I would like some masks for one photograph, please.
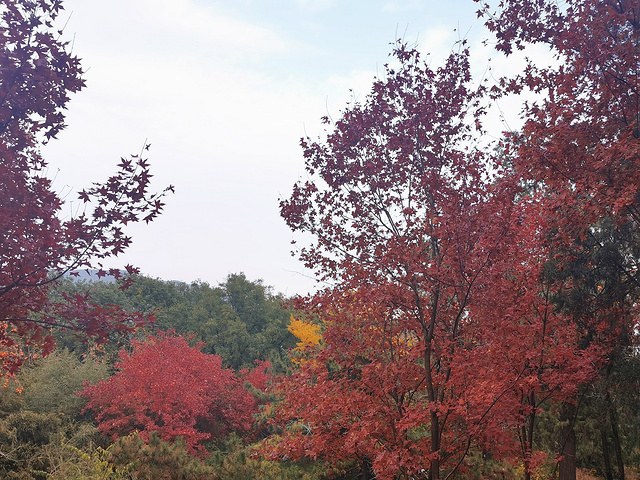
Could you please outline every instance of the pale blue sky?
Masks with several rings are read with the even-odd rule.
[[[315,137],[322,129],[319,118],[328,113],[336,119],[350,97],[349,88],[363,99],[376,72],[381,72],[396,36],[415,43],[437,66],[458,38],[457,27],[476,47],[484,34],[482,26],[475,18],[476,5],[470,0],[439,1],[229,0],[66,0],[66,19],[71,12],[66,31],[86,69],[87,89],[73,98],[69,106],[68,128],[44,150],[57,188],[72,200],[75,191],[110,174],[121,156],[139,152],[146,138],[152,145],[149,155],[158,189],[173,183],[177,193],[167,199],[166,213],[151,225],[132,227],[133,247],[117,262],[137,265],[149,276],[186,281],[201,279],[216,285],[230,273],[244,271],[250,279],[262,278],[265,283],[286,294],[305,293],[313,284],[304,268],[289,254],[292,235],[278,215],[278,196],[287,196],[294,182],[305,173],[298,139],[306,133]],[[478,72],[485,71],[487,52],[478,47]],[[65,207],[69,215],[78,204]],[[505,68],[509,63],[493,62]]]

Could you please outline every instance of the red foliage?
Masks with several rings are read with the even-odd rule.
[[[269,361],[255,360],[255,367],[252,369],[243,368],[239,373],[240,378],[247,382],[255,389],[262,392],[266,392],[267,386],[271,379],[271,374],[267,371],[271,368],[271,364]]]
[[[586,358],[600,349],[609,361],[623,355],[640,323],[637,311],[640,276],[638,265],[638,231],[640,224],[640,80],[637,74],[640,51],[640,4],[638,0],[625,1],[571,0],[559,3],[551,0],[505,0],[494,9],[485,1],[478,12],[497,39],[496,48],[508,55],[515,49],[523,49],[534,44],[544,44],[558,61],[548,68],[529,61],[521,76],[501,80],[501,95],[529,90],[539,93],[542,99],[525,105],[523,131],[508,135],[502,147],[512,164],[514,177],[538,192],[541,200],[538,207],[550,253],[548,257],[555,282],[544,291],[548,299],[560,293],[571,301],[571,292],[580,290],[581,296],[574,296],[573,315],[551,330],[557,333],[573,325],[579,338],[580,351],[570,350],[570,343],[556,347]],[[565,378],[569,384],[579,384],[581,371],[575,371],[576,380]],[[598,250],[612,252],[607,258],[597,254]],[[571,266],[577,264],[581,267],[572,271]]]
[[[530,62],[523,74],[513,79],[503,79],[502,84],[505,94],[530,89],[544,94],[544,100],[528,104],[525,109],[526,122],[522,131],[513,137],[511,157],[518,175],[525,181],[535,181],[545,188],[550,198],[550,207],[557,210],[555,217],[559,236],[570,242],[575,240],[578,229],[591,225],[604,216],[612,216],[622,220],[629,216],[640,222],[640,178],[637,173],[640,168],[640,109],[639,105],[640,81],[636,72],[640,42],[640,3],[636,0],[621,2],[593,0],[570,0],[561,4],[550,0],[539,0],[534,4],[525,0],[507,0],[495,12],[485,3],[478,13],[487,17],[486,23],[498,38],[497,49],[506,53],[540,43],[546,45],[559,61],[559,66],[543,67]]]
[[[244,433],[250,430],[253,424],[253,414],[257,412],[257,400],[244,386],[244,382],[231,370],[222,367],[222,359],[218,356],[201,353],[199,346],[190,347],[186,338],[167,333],[160,333],[155,336],[150,336],[143,342],[133,341],[131,353],[121,351],[120,360],[116,365],[117,372],[111,377],[87,388],[78,394],[89,399],[85,410],[92,410],[99,424],[98,429],[115,439],[136,431],[140,432],[143,439],[148,440],[151,432],[156,431],[163,440],[172,441],[179,436],[185,440],[192,452],[203,452],[205,441],[220,439],[233,431]],[[269,363],[263,362],[250,372],[245,372],[245,379],[261,390],[267,384]]]
[[[544,402],[572,401],[578,387],[594,377],[606,350],[606,343],[581,344],[586,331],[552,303],[557,293],[571,285],[551,280],[543,269],[556,252],[548,237],[563,217],[555,197],[529,189],[504,156],[477,150],[472,126],[483,114],[478,100],[484,91],[470,91],[467,50],[451,54],[443,67],[435,72],[420,62],[417,53],[401,45],[394,51],[399,67],[387,67],[385,79],[376,81],[364,103],[351,104],[323,142],[302,141],[310,181],[295,185],[291,198],[281,203],[281,213],[292,229],[312,233],[315,243],[301,250],[301,258],[334,286],[299,302],[313,315],[325,321],[324,344],[310,361],[302,362],[291,377],[281,379],[277,421],[287,428],[272,455],[296,458],[357,459],[372,466],[378,478],[410,478],[425,474],[435,480],[443,469],[454,474],[473,444],[497,455],[521,456],[530,473],[536,415]]]
[[[102,184],[95,184],[79,194],[86,207],[85,212],[74,218],[61,219],[62,200],[46,176],[47,164],[40,155],[39,144],[54,138],[64,126],[64,112],[71,93],[81,90],[84,85],[79,59],[70,54],[68,44],[59,40],[60,34],[53,31],[53,25],[62,7],[60,0],[6,0],[0,8],[0,204],[0,321],[4,323],[0,333],[3,372],[13,373],[24,359],[23,347],[41,347],[45,355],[54,346],[48,330],[53,326],[60,325],[102,338],[113,328],[133,328],[141,319],[133,319],[116,308],[102,309],[94,305],[85,297],[68,298],[61,304],[53,304],[48,299],[49,289],[61,275],[72,270],[85,267],[98,267],[103,275],[101,259],[121,253],[131,241],[121,228],[131,222],[152,220],[162,211],[162,194],[148,192],[150,176],[147,160],[137,155],[120,163],[118,172]],[[124,273],[115,268],[111,274],[121,278]],[[127,267],[128,274],[136,270]]]
[[[465,347],[483,338],[483,331],[468,319],[473,298],[480,299],[502,246],[513,241],[513,225],[518,216],[512,203],[514,189],[507,184],[500,190],[494,189],[487,165],[492,159],[470,146],[473,132],[465,121],[482,115],[476,103],[479,93],[469,90],[468,51],[451,54],[442,68],[434,72],[420,61],[416,52],[400,45],[394,53],[401,66],[387,70],[385,79],[376,81],[366,103],[349,106],[324,143],[303,141],[308,170],[313,180],[295,186],[291,199],[282,202],[282,214],[292,228],[312,232],[317,243],[301,252],[302,258],[322,276],[338,282],[337,287],[316,295],[306,306],[325,321],[324,348],[281,385],[285,397],[280,409],[280,421],[296,419],[299,428],[287,431],[277,453],[296,457],[355,458],[371,463],[379,478],[393,478],[399,474],[410,476],[429,469],[436,476],[442,467],[454,467],[464,456],[471,441],[479,436],[480,423],[500,393],[500,388],[487,389],[481,396],[469,395],[462,372],[473,351]],[[518,374],[510,374],[505,383],[515,383]],[[499,164],[490,165],[494,172],[500,172]]]

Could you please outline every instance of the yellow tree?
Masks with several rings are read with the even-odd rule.
[[[291,314],[288,330],[299,340],[294,349],[295,355],[292,359],[292,361],[297,364],[304,362],[300,357],[304,355],[304,351],[309,348],[313,348],[319,345],[322,339],[322,335],[320,332],[320,325],[294,318]]]

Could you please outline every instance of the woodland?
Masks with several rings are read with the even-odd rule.
[[[552,67],[528,62],[520,74],[490,82],[471,78],[469,45],[462,39],[437,69],[424,61],[416,48],[399,40],[367,97],[347,104],[337,120],[324,117],[325,135],[301,140],[306,175],[280,203],[281,215],[291,230],[312,239],[294,251],[325,286],[304,297],[284,298],[260,280],[233,273],[217,286],[198,281],[189,284],[148,278],[132,265],[105,269],[106,262],[128,248],[127,224],[154,221],[174,189],[152,190],[149,146],[114,165],[114,175],[77,193],[85,208],[73,218],[61,214],[64,201],[54,189],[40,147],[62,131],[70,96],[84,88],[83,68],[55,27],[62,0],[3,0],[0,4],[0,358],[4,388],[0,390],[0,477],[10,479],[343,479],[524,479],[640,479],[640,0],[508,0],[474,3],[496,51],[505,57],[533,45],[544,45],[553,57]],[[495,100],[524,95],[522,129],[488,134],[487,113]],[[85,269],[95,272],[91,282],[77,277]]]

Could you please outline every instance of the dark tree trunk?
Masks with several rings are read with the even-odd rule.
[[[613,480],[613,474],[612,470],[609,450],[607,429],[607,425],[606,421],[602,421],[600,428],[601,432],[602,450],[603,458],[605,469],[605,475],[607,480]]]
[[[529,414],[525,422],[521,427],[521,439],[524,465],[525,469],[524,474],[524,480],[531,480],[531,462],[533,447],[533,429],[535,425],[535,410],[533,413]]]
[[[616,408],[612,401],[608,391],[605,397],[607,403],[607,407],[609,415],[609,421],[611,426],[613,446],[616,459],[616,467],[615,478],[618,480],[625,480],[624,465],[618,427],[618,421]]]
[[[440,462],[438,456],[440,448],[439,418],[435,412],[431,413],[431,451],[434,457],[431,462],[429,470],[429,480],[440,480]]]
[[[358,477],[359,480],[374,480],[375,478],[375,474],[373,471],[372,465],[370,461],[368,460],[364,460],[361,464],[361,469],[359,474]]]
[[[558,466],[558,471],[559,475],[558,480],[576,480],[576,471],[577,467],[576,458],[576,437],[574,427],[574,421],[576,413],[576,406],[569,403],[563,403],[560,414],[560,421],[567,423],[562,429],[561,428],[558,449],[558,453],[562,458]]]

